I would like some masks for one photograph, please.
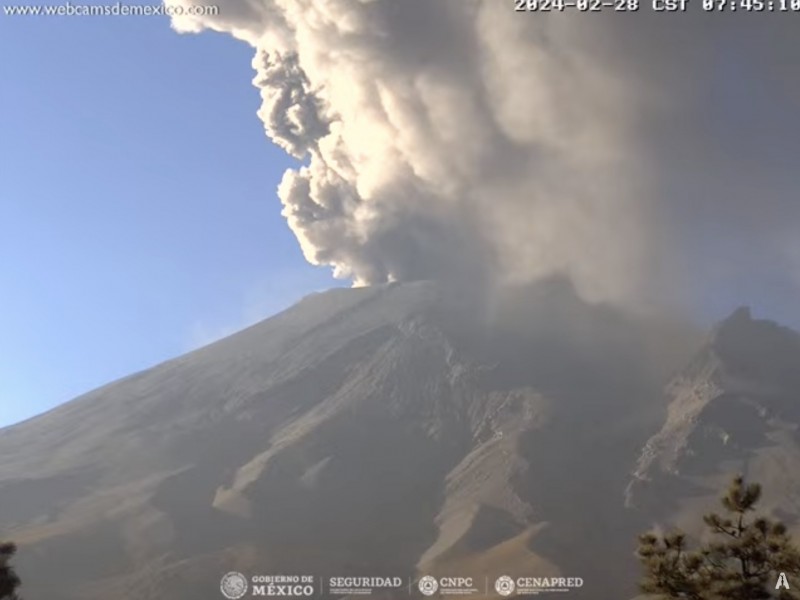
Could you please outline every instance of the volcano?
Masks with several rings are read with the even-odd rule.
[[[635,536],[655,523],[690,523],[711,506],[732,470],[765,483],[768,506],[785,518],[800,514],[800,450],[798,446],[800,335],[740,310],[703,338],[690,327],[582,301],[567,282],[558,278],[477,302],[434,282],[420,282],[335,290],[307,297],[289,310],[216,343],[95,390],[41,416],[0,431],[0,531],[21,546],[17,562],[26,597],[54,600],[220,599],[220,579],[225,573],[309,575],[322,585],[332,577],[399,577],[410,585],[383,592],[385,598],[419,596],[416,583],[422,576],[472,578],[479,597],[499,597],[493,585],[498,577],[579,578],[584,582],[566,596],[596,600],[632,598],[636,593]]]

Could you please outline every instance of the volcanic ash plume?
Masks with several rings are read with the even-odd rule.
[[[698,15],[610,14],[533,14],[516,12],[511,2],[461,0],[252,0],[222,3],[218,17],[174,17],[173,26],[182,33],[212,29],[230,33],[255,47],[254,68],[263,103],[259,113],[269,137],[306,165],[286,172],[278,190],[284,213],[309,262],[333,267],[337,275],[362,283],[429,278],[505,283],[529,281],[557,271],[568,275],[586,298],[630,301],[663,294],[688,262],[680,254],[693,246],[681,237],[701,233],[711,214],[725,226],[748,220],[715,198],[740,187],[728,179],[723,189],[688,156],[704,147],[703,160],[713,161],[725,148],[711,148],[707,139],[719,141],[704,119],[704,94],[714,85],[715,59],[712,49],[739,26],[722,15],[713,21]],[[692,192],[668,190],[674,181],[690,182]],[[701,225],[690,230],[672,224],[689,218]],[[786,27],[767,32],[775,39],[789,39]],[[766,25],[753,24],[748,31],[766,33]]]

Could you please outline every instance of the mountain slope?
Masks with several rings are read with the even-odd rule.
[[[0,529],[21,544],[19,565],[29,598],[72,599],[218,598],[219,576],[232,569],[252,574],[377,575],[416,577],[426,573],[475,577],[564,575],[585,578],[585,588],[571,593],[573,598],[624,598],[634,595],[635,564],[632,555],[634,536],[664,512],[626,509],[624,493],[639,459],[637,485],[655,478],[654,465],[668,464],[683,433],[663,404],[662,387],[677,358],[689,356],[689,347],[674,326],[635,317],[609,307],[584,304],[565,281],[553,280],[479,304],[430,282],[333,291],[309,297],[282,314],[210,346],[101,388],[45,415],[0,432]],[[782,386],[792,386],[793,354],[772,374]],[[749,375],[755,356],[725,357],[734,371]],[[704,349],[684,377],[707,371]],[[631,486],[630,503],[641,493]],[[738,338],[724,345],[739,348]]]
[[[716,506],[715,500],[732,473],[738,472],[763,484],[765,493],[761,507],[776,514],[796,528],[800,508],[800,412],[800,334],[769,321],[753,319],[749,310],[742,308],[717,326],[691,362],[667,387],[668,414],[662,427],[644,446],[626,495],[628,506],[638,508],[653,519],[666,523],[676,523],[695,533],[701,524],[696,516],[702,507]]]

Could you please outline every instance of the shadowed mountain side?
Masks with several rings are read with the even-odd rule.
[[[769,321],[752,319],[748,309],[740,309],[715,328],[687,368],[672,380],[667,389],[668,413],[662,428],[650,438],[641,451],[635,472],[626,492],[626,504],[659,525],[677,525],[691,534],[698,534],[703,525],[699,516],[718,506],[719,491],[724,489],[733,472],[762,484],[765,493],[760,507],[799,531],[800,491],[800,334]]]

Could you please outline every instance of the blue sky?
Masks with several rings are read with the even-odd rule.
[[[102,384],[157,363],[270,315],[310,292],[337,284],[327,270],[308,266],[282,216],[275,189],[291,159],[269,142],[257,117],[259,94],[252,84],[251,49],[226,35],[177,35],[164,18],[0,18],[0,269],[0,427],[24,419]]]

